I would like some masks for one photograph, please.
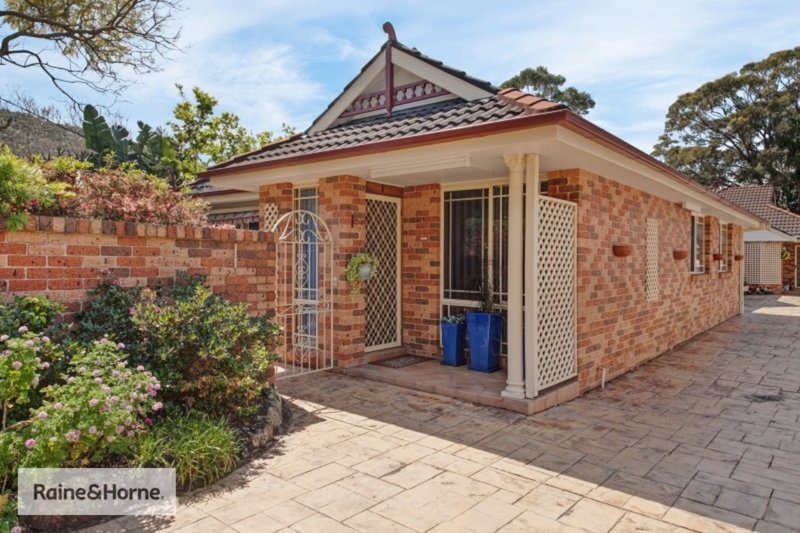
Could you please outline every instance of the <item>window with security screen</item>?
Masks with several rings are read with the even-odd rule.
[[[697,215],[693,215],[691,221],[691,259],[690,268],[692,273],[701,273],[705,272],[704,256],[705,230],[704,220],[702,216]]]

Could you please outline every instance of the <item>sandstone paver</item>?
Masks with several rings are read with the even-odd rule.
[[[586,531],[800,531],[800,296],[747,298],[748,312],[704,333],[599,390],[531,417],[335,373],[319,373],[280,382],[280,390],[292,403],[295,416],[293,431],[280,437],[272,450],[212,488],[183,498],[176,518],[122,518],[94,530],[264,531],[472,532]],[[758,402],[758,393],[779,395],[780,401]]]

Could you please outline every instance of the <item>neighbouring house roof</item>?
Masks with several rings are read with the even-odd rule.
[[[244,224],[259,223],[259,210],[249,210],[247,211],[243,211],[224,213],[212,213],[208,215],[208,222],[211,224]]]
[[[238,168],[266,162],[338,151],[343,149],[374,144],[389,140],[396,141],[441,131],[506,121],[567,108],[563,105],[513,89],[504,89],[495,95],[475,101],[450,100],[393,112],[392,117],[378,116],[361,119],[314,133],[303,133],[216,165],[203,175],[211,175]]]
[[[726,188],[717,193],[723,198],[747,210],[765,220],[773,227],[791,236],[800,237],[800,215],[781,208],[775,205],[775,198],[774,187],[770,185],[746,185]]]

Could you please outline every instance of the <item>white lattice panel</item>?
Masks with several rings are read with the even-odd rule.
[[[262,218],[264,223],[263,228],[265,231],[269,231],[275,224],[279,218],[279,212],[277,204],[273,203],[265,203],[263,209]]]
[[[760,284],[761,245],[761,243],[755,242],[745,242],[744,279],[745,284]]]
[[[761,284],[782,284],[782,243],[778,242],[770,242],[766,243],[761,243]]]
[[[538,340],[536,382],[536,392],[571,378],[577,374],[576,348],[576,243],[577,204],[547,197],[539,197],[539,218],[537,225],[539,240],[537,267],[538,283],[538,307],[535,311],[538,316]]]
[[[366,208],[366,250],[374,255],[379,260],[379,265],[373,277],[367,282],[365,291],[366,301],[365,348],[374,349],[400,345],[399,329],[398,264],[398,225],[399,205],[398,201],[368,198]]]
[[[658,220],[653,218],[646,219],[646,251],[645,255],[646,267],[645,285],[646,299],[649,302],[657,302],[659,291],[659,229]]]

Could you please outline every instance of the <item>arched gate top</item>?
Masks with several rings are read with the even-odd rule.
[[[276,240],[280,242],[310,243],[325,244],[333,243],[333,237],[326,222],[316,214],[305,210],[293,210],[281,216],[272,227],[271,231],[276,233]]]

